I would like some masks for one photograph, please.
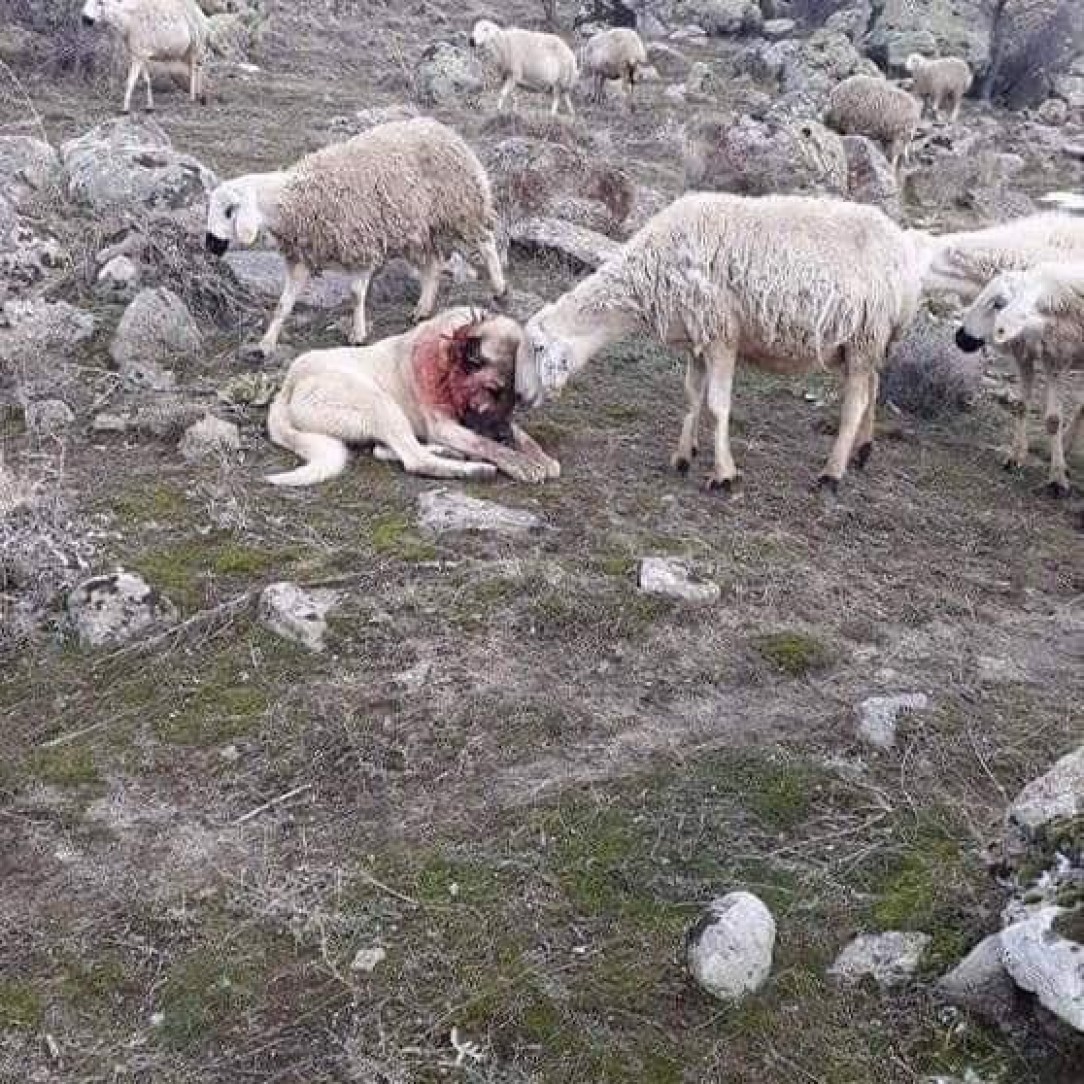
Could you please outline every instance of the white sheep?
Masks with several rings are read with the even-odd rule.
[[[287,262],[287,279],[271,322],[257,349],[266,357],[273,352],[283,325],[313,272],[336,266],[358,274],[352,286],[355,303],[351,340],[355,345],[367,339],[366,300],[371,276],[390,257],[401,256],[421,268],[422,284],[414,319],[428,318],[435,308],[442,266],[454,247],[474,248],[481,254],[497,298],[505,296],[506,284],[494,237],[496,215],[488,176],[468,144],[449,127],[426,117],[380,124],[346,141],[322,148],[284,171],[243,176],[223,183],[211,193],[207,222],[207,248],[221,256],[232,241],[252,246],[264,233],[278,245]]]
[[[1051,192],[1040,198],[1040,202],[1048,203],[1072,214],[1084,214],[1084,195],[1076,193],[1060,192]]]
[[[606,80],[621,79],[625,87],[630,108],[633,104],[634,87],[640,70],[648,65],[648,55],[643,42],[636,30],[620,27],[598,32],[591,37],[583,48],[582,61],[583,72],[593,80],[595,101],[602,102]]]
[[[728,428],[733,377],[738,360],[785,374],[832,367],[843,373],[844,391],[840,431],[819,483],[835,490],[857,443],[853,462],[862,467],[871,453],[879,372],[888,348],[911,321],[919,302],[924,256],[922,240],[902,230],[875,207],[832,199],[784,195],[754,198],[723,194],[693,193],[680,198],[648,222],[617,255],[556,302],[540,310],[526,324],[524,349],[517,365],[517,390],[522,403],[533,406],[555,392],[603,346],[627,335],[649,332],[665,343],[685,346],[692,354],[686,370],[687,411],[672,466],[685,473],[695,452],[703,403],[715,421],[715,464],[707,487],[730,491],[738,476],[729,445]]]
[[[906,59],[905,68],[912,76],[912,93],[925,105],[929,105],[934,116],[939,116],[945,108],[949,108],[949,120],[954,123],[958,117],[963,97],[971,86],[973,77],[970,66],[962,58],[950,57],[929,59],[919,54],[912,54]]]
[[[82,8],[82,21],[89,26],[101,22],[116,29],[123,39],[129,63],[129,67],[123,103],[123,113],[130,112],[132,94],[141,73],[145,81],[148,112],[154,109],[149,62],[183,62],[188,68],[190,98],[205,103],[202,66],[208,43],[207,18],[195,0],[86,0]]]
[[[925,291],[944,291],[957,294],[965,304],[971,302],[993,278],[1002,271],[1027,269],[1040,263],[1084,260],[1084,217],[1056,212],[1043,212],[1010,220],[992,227],[928,237],[929,262],[924,281]]]
[[[857,134],[881,142],[895,169],[906,156],[921,118],[922,105],[912,94],[881,77],[859,74],[848,77],[834,87],[830,93],[825,118],[825,124],[844,135]]]
[[[509,95],[515,110],[515,88],[550,92],[552,96],[551,114],[556,116],[562,100],[570,116],[576,114],[571,99],[571,91],[579,77],[576,58],[570,47],[555,34],[512,28],[503,29],[489,20],[479,20],[473,27],[470,37],[470,45],[492,58],[502,78],[502,84],[497,104],[498,112],[502,112]]]
[[[1008,351],[1016,363],[1021,378],[1021,399],[1017,407],[1012,445],[1005,464],[1007,468],[1022,467],[1028,455],[1027,414],[1032,396],[1036,368],[1041,369],[1046,379],[1045,426],[1050,437],[1049,491],[1056,496],[1068,496],[1069,486],[1065,458],[1066,448],[1071,448],[1080,426],[1082,405],[1076,406],[1074,419],[1065,435],[1061,397],[1062,378],[1068,370],[1084,368],[1084,263],[1044,263],[1027,270],[1001,272],[982,291],[964,314],[956,336],[957,345],[966,352],[976,351],[989,342]]]

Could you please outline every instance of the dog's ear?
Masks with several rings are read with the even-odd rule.
[[[481,354],[482,341],[481,336],[482,330],[481,321],[474,321],[455,329],[451,337],[451,348],[453,360],[456,367],[465,371],[475,371],[485,366],[488,362]]]

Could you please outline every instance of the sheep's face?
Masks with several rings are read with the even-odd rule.
[[[958,348],[966,352],[975,352],[988,342],[1001,345],[1018,338],[1027,331],[1033,320],[1037,292],[1025,272],[1006,272],[999,275],[985,287],[964,314],[961,325],[956,334]]]
[[[925,62],[925,58],[920,54],[911,54],[906,59],[904,66],[906,71],[912,74]]]
[[[206,248],[216,255],[223,255],[232,241],[248,246],[256,242],[265,224],[253,191],[249,188],[229,183],[225,183],[216,188],[210,197],[206,229]]]
[[[81,10],[81,15],[82,21],[85,25],[92,26],[102,18],[104,5],[103,0],[86,0]]]
[[[488,20],[479,20],[473,27],[469,40],[472,48],[483,48],[493,41],[500,32],[500,26]]]
[[[547,331],[545,325],[546,309],[532,317],[525,327],[523,343],[519,352],[516,369],[516,385],[517,397],[524,406],[531,407],[541,404],[548,396],[559,393],[577,367],[575,355],[569,343]]]

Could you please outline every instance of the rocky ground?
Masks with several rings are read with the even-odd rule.
[[[733,430],[746,491],[722,502],[668,471],[682,409],[681,358],[641,340],[611,350],[526,425],[564,464],[558,484],[441,486],[361,455],[342,478],[310,492],[274,492],[261,478],[290,460],[267,443],[263,409],[285,364],[302,349],[341,342],[349,318],[341,279],[325,277],[287,327],[280,358],[256,370],[238,356],[266,322],[281,269],[270,252],[214,261],[201,250],[204,193],[215,177],[285,164],[332,139],[392,117],[425,111],[461,129],[495,176],[517,316],[558,295],[684,186],[828,191],[873,201],[912,225],[956,228],[1028,211],[1049,188],[1081,188],[1082,75],[1066,75],[1046,101],[1015,111],[968,101],[958,126],[927,125],[899,186],[876,147],[814,123],[833,80],[910,52],[902,4],[818,30],[756,21],[746,4],[638,4],[642,21],[666,19],[636,111],[580,100],[577,120],[554,122],[526,95],[518,119],[492,116],[493,92],[464,43],[480,3],[276,6],[249,60],[216,63],[207,108],[163,86],[155,119],[116,120],[121,90],[108,50],[79,31],[53,40],[0,27],[0,724],[0,1079],[67,1082],[578,1081],[1068,1084],[1081,1078],[1081,759],[1084,678],[1080,504],[1043,495],[1045,444],[1020,476],[999,469],[1014,385],[995,358],[970,367],[952,347],[949,303],[924,315],[892,361],[875,460],[829,500],[808,492],[838,412],[832,381],[739,373]],[[410,269],[393,265],[373,289],[375,335],[404,328],[417,291]],[[974,26],[934,22],[938,45],[983,50]],[[485,303],[485,282],[461,272],[442,297]],[[501,14],[537,25],[542,7],[521,0]],[[718,15],[718,37],[684,29]]]

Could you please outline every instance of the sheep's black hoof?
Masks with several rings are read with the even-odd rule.
[[[1010,456],[1003,460],[1002,465],[1003,470],[1008,473],[1013,473],[1021,469],[1021,465],[1014,457]]]
[[[860,445],[854,453],[852,460],[852,466],[856,469],[861,470],[865,468],[871,457],[873,449],[873,444],[871,440]]]
[[[1071,493],[1071,488],[1067,481],[1054,480],[1047,483],[1045,490],[1048,496],[1056,500],[1060,500],[1067,499]]]
[[[145,112],[149,114],[154,113],[155,109],[153,105],[149,105],[145,107]]]
[[[840,480],[828,474],[821,474],[812,487],[814,492],[837,494],[839,489]]]
[[[692,463],[688,458],[677,456],[672,459],[673,468],[679,475],[686,476],[689,472]]]
[[[729,478],[719,479],[709,475],[704,484],[704,491],[711,493],[717,493],[727,497],[734,495],[740,490],[740,476],[736,476]]]

